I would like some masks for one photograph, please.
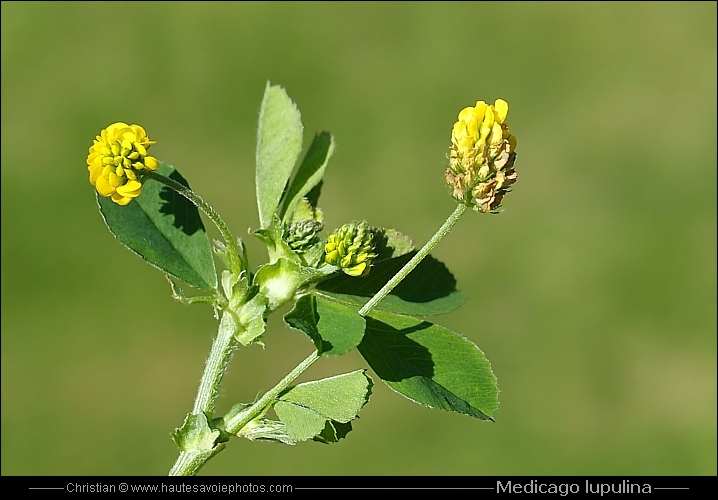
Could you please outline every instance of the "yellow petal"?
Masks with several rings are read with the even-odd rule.
[[[133,124],[131,127],[136,136],[138,141],[143,141],[147,136],[145,129],[139,125]]]
[[[116,193],[112,196],[112,201],[113,201],[118,204],[118,205],[123,206],[127,205],[131,200],[132,202],[132,198],[122,196]]]
[[[117,176],[115,172],[110,172],[109,177],[108,175],[107,179],[109,183],[113,188],[117,188],[121,183],[121,178]]]
[[[113,132],[127,128],[130,126],[123,122],[117,122],[107,127],[108,132]]]
[[[111,186],[106,177],[101,176],[97,178],[95,185],[96,189],[100,195],[107,197],[115,193],[115,187]]]
[[[350,268],[344,269],[345,273],[351,276],[359,276],[367,273],[364,272],[367,271],[368,267],[366,263],[361,263],[357,265]]]
[[[338,259],[338,253],[336,250],[332,250],[327,252],[326,253],[325,261],[334,266]]]
[[[500,123],[504,122],[508,113],[508,103],[502,99],[497,99],[495,102],[494,107],[496,111],[497,115],[497,119]]]
[[[88,167],[90,175],[90,181],[92,185],[96,185],[96,180],[101,176],[102,172],[102,166],[97,164],[94,164]]]
[[[488,141],[492,144],[498,144],[503,138],[503,130],[499,122],[495,122],[492,128],[491,134]]]
[[[486,114],[486,110],[488,109],[488,105],[483,101],[477,101],[475,108],[475,112],[477,120],[478,121],[483,121]]]
[[[158,168],[159,164],[158,160],[154,157],[150,156],[146,156],[148,157],[145,157],[144,162],[145,166],[150,170],[155,170]]]
[[[474,115],[474,108],[470,107],[465,107],[467,108],[462,109],[459,114],[458,117],[459,121],[467,121],[471,119]]]
[[[123,185],[119,187],[115,190],[123,196],[134,197],[139,196],[141,190],[142,184],[137,181],[130,180]]]
[[[370,254],[365,253],[361,253],[356,256],[355,257],[355,261],[358,263],[362,263],[371,258]]]
[[[94,164],[97,163],[101,164],[102,162],[102,157],[100,154],[96,153],[90,153],[87,158],[87,165],[89,166]]]

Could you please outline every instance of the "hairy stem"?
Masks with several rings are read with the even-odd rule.
[[[242,271],[243,267],[238,248],[234,239],[226,224],[218,213],[200,196],[185,186],[170,178],[153,171],[147,171],[144,175],[144,177],[155,180],[167,186],[187,199],[206,214],[219,230],[229,251],[227,253],[229,271],[236,276]]]
[[[225,443],[220,443],[211,450],[198,452],[189,452],[181,451],[179,456],[169,473],[170,476],[194,476],[203,466],[210,459],[225,448]]]
[[[222,379],[237,342],[235,337],[236,325],[229,311],[225,310],[221,319],[220,324],[202,375],[193,408],[192,414],[205,414],[211,419]],[[196,474],[206,461],[224,448],[224,444],[220,443],[211,450],[181,451],[169,474],[187,476]]]
[[[318,352],[315,350],[277,384],[253,404],[225,422],[225,428],[228,433],[235,434],[252,420],[260,415],[265,411],[267,406],[273,403],[280,393],[286,389],[300,375],[310,367],[313,363],[319,359]]]
[[[262,414],[291,383],[319,358],[318,352],[314,351],[277,384],[252,405],[226,420],[224,426],[225,430],[230,434],[235,434],[251,421]],[[225,443],[219,443],[211,450],[181,451],[178,458],[170,471],[169,475],[176,476],[195,476],[208,460],[224,449]],[[201,399],[198,392],[194,413],[196,413]],[[205,375],[207,374],[210,364],[209,358]],[[210,399],[213,405],[215,395]],[[215,347],[219,342],[215,341],[213,352]],[[199,386],[201,393],[203,384]]]
[[[230,311],[225,310],[222,316],[218,330],[218,334],[213,343],[209,356],[206,361],[205,369],[201,378],[192,413],[196,414],[203,413],[211,416],[214,410],[215,401],[219,391],[221,381],[232,355],[237,342],[235,337],[236,327]]]
[[[439,229],[432,237],[415,255],[412,259],[408,262],[357,312],[361,316],[365,316],[383,299],[428,255],[439,242],[451,229],[456,223],[467,208],[466,205],[460,203]]]

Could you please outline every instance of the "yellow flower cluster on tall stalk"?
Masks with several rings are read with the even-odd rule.
[[[445,180],[452,190],[452,196],[458,201],[483,213],[496,212],[509,188],[517,180],[517,174],[514,169],[516,142],[516,137],[511,135],[506,119],[508,112],[508,102],[498,98],[492,106],[479,100],[474,107],[465,107],[458,115],[458,121],[453,125],[449,162],[445,175]]]
[[[119,205],[125,205],[141,194],[142,182],[141,174],[143,170],[157,170],[159,163],[157,159],[148,155],[147,150],[157,141],[151,141],[142,127],[138,125],[128,125],[122,122],[117,122],[103,129],[90,148],[87,160],[90,182],[102,197],[111,197],[113,201]]]

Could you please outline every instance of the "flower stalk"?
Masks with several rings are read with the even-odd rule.
[[[401,282],[431,251],[453,227],[465,211],[467,206],[460,203],[439,229],[421,249],[361,308],[358,312],[359,316],[365,316]]]
[[[255,403],[224,422],[225,430],[230,434],[236,435],[244,426],[263,413],[285,389],[315,362],[319,359],[319,353],[315,350],[288,374],[277,384],[258,399]]]
[[[240,257],[239,249],[228,227],[219,214],[199,195],[187,187],[172,179],[153,171],[148,171],[143,174],[143,177],[157,181],[167,186],[184,197],[205,213],[209,219],[213,222],[221,234],[229,251],[227,253],[227,264],[231,273],[238,277],[244,267]]]

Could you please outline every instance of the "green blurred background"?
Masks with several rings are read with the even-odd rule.
[[[151,153],[176,166],[240,235],[258,227],[253,180],[254,143],[259,108],[266,81],[284,86],[302,113],[307,142],[316,131],[331,130],[338,145],[327,173],[321,202],[329,229],[356,218],[403,231],[423,245],[455,206],[443,181],[451,128],[460,109],[479,100],[507,99],[511,130],[518,138],[518,181],[499,217],[467,213],[433,254],[451,268],[468,300],[465,307],[435,320],[471,338],[486,352],[499,379],[502,405],[494,424],[417,406],[378,384],[348,439],[331,446],[305,442],[295,447],[235,440],[202,470],[201,474],[316,475],[716,474],[716,2],[705,3],[32,3],[2,2],[2,474],[89,475],[166,474],[177,453],[169,434],[189,411],[216,326],[208,306],[183,306],[173,301],[163,275],[120,246],[102,223],[84,162],[95,134],[115,120],[142,124],[157,143]],[[312,344],[271,316],[265,346],[240,350],[231,364],[218,405],[220,412],[267,389],[309,353]],[[367,366],[355,352],[314,365],[305,380]],[[261,244],[246,236],[254,267],[266,259]]]

